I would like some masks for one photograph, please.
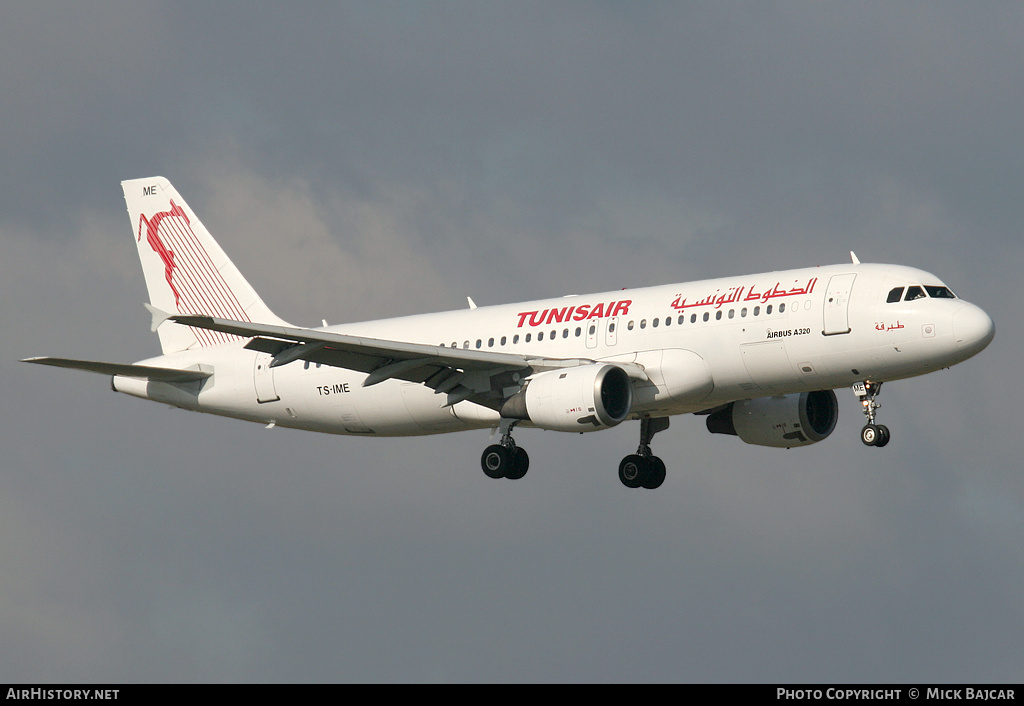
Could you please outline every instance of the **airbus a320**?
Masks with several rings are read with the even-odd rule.
[[[736,436],[746,443],[772,447],[799,447],[822,441],[834,431],[839,409],[834,389],[853,388],[866,420],[860,436],[865,445],[883,448],[890,440],[889,428],[877,422],[878,396],[882,383],[925,374],[967,360],[993,340],[994,323],[982,309],[959,298],[937,276],[913,267],[861,263],[852,252],[850,263],[494,306],[470,306],[463,310],[312,328],[290,326],[269,309],[167,179],[156,177],[122,182],[162,355],[131,364],[44,357],[25,361],[110,375],[114,391],[183,408],[277,426],[344,435],[407,436],[490,428],[501,437],[482,452],[481,468],[491,478],[522,478],[530,467],[529,455],[512,437],[518,426],[577,433],[600,431],[630,420],[639,421],[639,447],[620,461],[617,477],[628,488],[657,488],[666,480],[666,465],[651,449],[652,438],[680,414],[703,415],[709,432]]]

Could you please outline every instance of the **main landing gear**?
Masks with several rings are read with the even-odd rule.
[[[502,436],[499,443],[487,447],[482,454],[481,461],[482,470],[489,478],[502,478],[517,479],[521,478],[527,473],[529,466],[529,457],[526,451],[516,445],[511,435],[512,430],[519,420],[508,420],[502,419],[500,425]]]
[[[853,389],[860,399],[868,423],[861,429],[861,441],[866,445],[870,446],[883,447],[890,442],[890,431],[885,425],[875,425],[876,410],[881,407],[875,400],[879,393],[882,383],[865,382],[854,384]]]
[[[652,453],[650,444],[654,434],[669,428],[669,417],[652,418],[646,417],[641,420],[641,438],[637,453],[626,456],[619,465],[618,473],[620,481],[627,487],[652,489],[660,487],[666,478],[666,467],[663,461]],[[481,457],[481,468],[489,478],[500,478],[519,479],[525,475],[529,467],[529,457],[526,451],[516,445],[512,437],[512,430],[519,420],[502,419],[498,427],[502,434],[500,442],[487,447]]]
[[[669,424],[669,417],[644,417],[641,421],[641,438],[637,453],[626,456],[620,463],[618,473],[620,481],[628,488],[642,488],[653,489],[658,487],[664,482],[666,475],[666,468],[664,462],[658,457],[653,455],[650,448],[652,437],[658,432],[668,428]]]

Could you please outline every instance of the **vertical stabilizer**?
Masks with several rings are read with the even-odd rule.
[[[285,323],[272,313],[167,179],[160,176],[121,182],[152,306],[169,314],[187,314],[206,315],[238,321],[277,324]],[[164,322],[157,330],[164,354],[193,348],[217,345],[237,338],[226,334]]]

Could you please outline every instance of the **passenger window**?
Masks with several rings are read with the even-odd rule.
[[[568,338],[569,333],[569,329],[564,329],[563,332],[563,338]],[[611,329],[614,330],[614,324],[612,324]]]
[[[628,322],[627,329],[631,331],[634,329],[634,320],[633,322],[632,320]]]
[[[786,304],[781,302],[778,309],[779,313],[783,313],[785,310]]]
[[[690,323],[695,323],[697,318],[697,316],[696,314],[692,314],[691,316]]]
[[[470,343],[467,339],[464,343],[463,348],[465,349],[469,349],[470,345]]]
[[[528,333],[525,337],[525,342],[527,343],[531,342],[531,338],[532,334]]]
[[[482,341],[481,339],[477,339],[476,342],[476,348],[479,349],[482,347]]]
[[[735,311],[736,310],[730,309],[728,313],[728,318],[730,319],[734,318],[735,312]]]
[[[652,320],[652,327],[658,327],[660,322],[660,319],[656,318]]]
[[[678,324],[682,325],[685,321],[685,315],[679,315],[678,320]]]
[[[518,344],[519,340],[519,335],[517,334],[516,333],[513,337],[513,344]]]
[[[671,317],[666,317],[665,321],[665,325],[667,326],[671,325]]]
[[[578,326],[575,330],[575,335],[576,337],[580,337],[583,330],[579,327]],[[629,328],[632,328],[631,324]]]
[[[926,295],[922,287],[918,286],[912,286],[907,288],[907,292],[906,294],[905,301],[911,301],[916,300],[922,298],[926,298]]]
[[[646,327],[646,319],[640,321],[640,328],[643,329],[647,328]]]
[[[753,310],[753,316],[759,316],[760,310],[760,306],[755,306]]]
[[[892,303],[899,302],[901,299],[904,291],[903,287],[892,288],[887,297],[887,303]]]
[[[743,307],[740,312],[740,316],[745,318],[747,315],[747,308]]]
[[[506,336],[502,336],[500,340],[500,345],[505,347],[507,338]]]
[[[772,312],[773,305],[768,305],[766,308],[766,315],[770,315]]]
[[[708,322],[709,320],[709,312],[705,312],[703,315],[703,320],[704,322]]]
[[[544,332],[539,332],[538,335],[537,340],[539,341],[543,341],[544,339]]]
[[[722,316],[722,311],[720,310],[719,309],[716,313],[716,317],[715,315],[716,320],[721,320]]]

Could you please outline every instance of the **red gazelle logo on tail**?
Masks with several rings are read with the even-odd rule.
[[[147,242],[153,250],[163,261],[165,270],[165,278],[175,298],[175,305],[179,305],[180,295],[173,281],[173,271],[176,266],[174,261],[175,255],[160,238],[159,233],[160,224],[164,217],[171,216],[177,216],[184,219],[186,224],[190,224],[189,219],[183,209],[175,204],[172,199],[170,211],[156,213],[151,219],[147,219],[145,214],[140,215],[139,233],[137,240],[141,242],[143,227],[145,227]]]

